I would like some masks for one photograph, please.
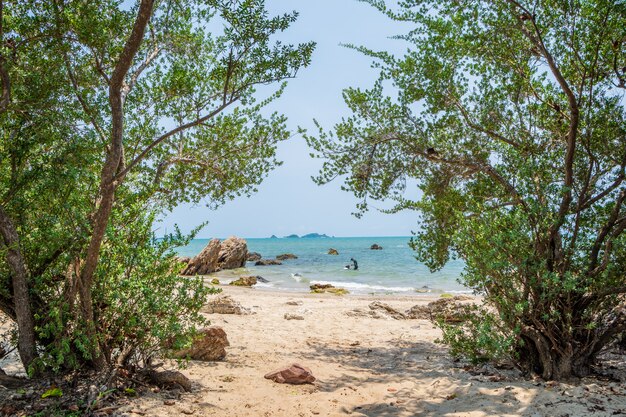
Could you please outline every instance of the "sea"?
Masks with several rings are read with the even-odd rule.
[[[460,260],[450,261],[442,270],[431,273],[427,267],[415,259],[415,253],[409,246],[410,237],[332,237],[328,238],[246,238],[249,252],[259,252],[264,259],[272,259],[281,254],[292,253],[298,258],[282,261],[282,265],[270,266],[255,266],[253,262],[247,262],[244,268],[221,271],[215,274],[224,284],[243,275],[263,276],[269,283],[258,283],[254,288],[301,292],[308,292],[312,283],[330,284],[347,289],[354,294],[396,294],[409,295],[426,294],[439,295],[443,293],[471,293],[471,290],[463,286],[459,281],[464,265]],[[210,239],[194,239],[189,245],[176,249],[180,256],[194,257],[207,245]],[[358,270],[344,268],[350,263],[352,257],[358,262]],[[381,246],[383,250],[373,250],[369,248],[374,244]],[[328,255],[330,248],[336,249],[339,255]]]

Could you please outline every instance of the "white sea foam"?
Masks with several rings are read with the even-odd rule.
[[[296,273],[292,273],[291,276],[296,282],[303,283],[308,283],[309,281],[310,280]]]
[[[415,287],[390,287],[379,285],[374,285],[361,283],[351,282],[325,281],[315,281],[315,283],[324,284],[329,284],[338,287],[345,288],[349,290],[360,291],[358,292],[377,291],[400,292],[410,292],[415,291]]]

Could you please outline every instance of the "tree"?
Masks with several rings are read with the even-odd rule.
[[[524,370],[535,372],[549,380],[585,375],[602,349],[626,328],[626,314],[623,306],[626,289],[626,124],[624,102],[626,83],[626,5],[619,1],[441,1],[403,1],[396,7],[374,0],[365,1],[396,21],[413,24],[414,29],[398,38],[410,46],[403,58],[361,47],[355,48],[374,58],[381,75],[371,90],[349,88],[343,95],[353,114],[328,132],[320,128],[319,133],[306,139],[325,162],[317,181],[323,184],[338,176],[345,176],[345,188],[361,199],[360,212],[367,210],[368,199],[396,201],[395,210],[412,209],[419,211],[422,228],[411,241],[418,259],[437,271],[453,256],[466,262],[462,282],[482,294],[498,316],[482,322],[482,332],[501,337],[502,347],[511,342],[510,354]],[[404,193],[409,179],[416,180],[422,195],[417,201],[406,198]],[[385,94],[386,87],[398,92],[395,99]]]
[[[189,330],[186,319],[195,317],[203,291],[201,282],[191,280],[176,284],[171,248],[185,241],[179,234],[159,243],[150,236],[154,217],[181,202],[209,201],[212,206],[252,191],[278,162],[275,158],[276,144],[289,136],[282,114],[264,115],[264,107],[284,91],[284,80],[294,77],[300,68],[308,65],[315,44],[285,45],[272,39],[297,19],[297,12],[269,18],[262,0],[222,1],[143,0],[130,4],[107,0],[88,2],[60,0],[48,1],[33,0],[0,2],[0,74],[2,78],[0,168],[0,232],[3,244],[0,265],[0,309],[17,323],[19,354],[25,366],[34,370],[38,362],[56,367],[90,365],[100,370],[113,362],[122,351],[122,329],[115,335],[110,321],[128,314],[145,314],[134,330],[148,329],[154,314],[160,314],[169,329]],[[134,309],[122,301],[157,284],[166,292],[160,298],[148,292],[142,296],[153,300]],[[255,86],[279,83],[276,93],[256,103]],[[167,301],[168,295],[188,291],[188,304],[173,305],[181,299]],[[156,338],[143,337],[144,348]]]

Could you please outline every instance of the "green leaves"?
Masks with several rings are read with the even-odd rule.
[[[51,397],[60,397],[64,394],[63,393],[61,389],[56,387],[53,387],[44,392],[41,396],[42,400],[43,399]]]

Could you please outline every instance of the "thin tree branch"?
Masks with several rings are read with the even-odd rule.
[[[210,119],[222,111],[231,104],[238,100],[238,96],[225,103],[223,103],[215,109],[206,115],[188,123],[181,125],[165,133],[157,138],[151,143],[137,156],[129,163],[127,164],[126,168],[118,173],[115,177],[115,181],[118,182],[122,180],[128,173],[132,169],[142,161],[148,154],[153,149],[164,141],[178,133],[183,132],[191,128],[202,124]]]

